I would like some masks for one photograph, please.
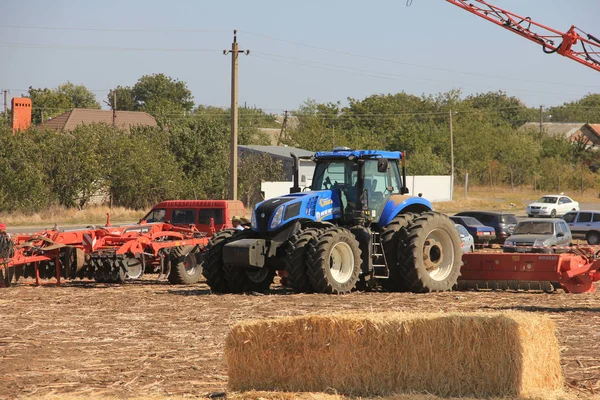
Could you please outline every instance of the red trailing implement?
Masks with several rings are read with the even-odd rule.
[[[140,278],[145,270],[159,273],[159,279],[166,277],[173,283],[194,283],[199,280],[201,272],[201,251],[208,241],[206,233],[198,231],[194,226],[186,227],[176,226],[166,223],[149,224],[118,227],[107,226],[67,231],[47,230],[32,234],[19,234],[11,236],[4,230],[0,231],[0,281],[9,286],[13,280],[17,281],[21,277],[34,277],[38,285],[41,279],[56,278],[56,284],[60,285],[61,279],[88,278],[103,282],[122,282],[128,278]]]
[[[508,253],[472,253],[463,255],[463,265],[458,285],[458,289],[487,289],[502,290],[506,289],[519,290],[543,290],[549,292],[553,291],[559,287],[570,293],[593,293],[596,289],[594,282],[600,281],[600,260],[597,253],[591,251],[589,247],[575,249],[572,253],[554,254],[546,254],[532,253],[528,254]]]

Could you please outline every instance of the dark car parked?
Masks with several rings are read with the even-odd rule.
[[[475,246],[483,246],[488,245],[496,239],[495,231],[493,227],[483,225],[480,221],[472,217],[466,216],[451,216],[450,218],[457,224],[464,226],[467,230],[473,237],[475,241]]]
[[[469,216],[475,218],[483,224],[494,228],[496,235],[495,243],[503,244],[507,238],[511,235],[518,222],[517,217],[513,214],[509,213],[486,211],[464,211],[456,214],[456,216]]]

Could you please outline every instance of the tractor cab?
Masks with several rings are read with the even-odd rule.
[[[316,191],[323,190],[330,190],[339,194],[343,210],[342,219],[349,223],[362,223],[366,221],[373,223],[377,223],[388,200],[393,194],[404,194],[408,192],[405,183],[405,171],[403,166],[402,173],[398,162],[403,161],[402,152],[353,151],[347,148],[337,148],[330,152],[317,152],[314,157],[316,164],[311,189]]]

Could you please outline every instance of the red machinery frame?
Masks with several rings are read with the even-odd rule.
[[[544,52],[548,54],[556,53],[569,58],[600,72],[600,39],[587,33],[573,25],[567,32],[562,32],[534,21],[529,17],[524,17],[490,4],[483,0],[445,0],[450,3],[536,43],[542,46]],[[582,45],[580,50],[573,49],[576,44]]]
[[[566,292],[575,293],[593,293],[596,289],[594,282],[600,281],[600,259],[595,258],[595,254],[582,249],[578,253],[546,254],[504,253],[500,254],[490,253],[468,253],[463,255],[463,265],[459,282],[459,288],[488,289],[528,289],[532,288],[543,289],[552,285],[560,285]]]
[[[57,287],[61,285],[61,279],[71,276],[73,268],[78,271],[85,266],[90,267],[89,259],[99,253],[109,253],[117,257],[139,258],[144,263],[160,265],[160,279],[163,275],[165,254],[161,250],[184,246],[195,246],[204,247],[209,239],[204,232],[200,232],[194,227],[175,226],[167,223],[156,223],[117,227],[111,226],[107,220],[107,226],[68,231],[47,230],[31,234],[22,234],[8,235],[4,230],[0,231],[0,239],[10,242],[11,249],[8,257],[0,258],[0,280],[0,286],[8,286],[17,268],[33,265],[35,272],[35,284],[40,285],[40,278],[39,264],[45,262],[55,263],[55,275]],[[210,230],[214,232],[214,223],[211,219]]]

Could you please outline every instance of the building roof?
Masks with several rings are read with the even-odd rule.
[[[244,150],[249,150],[249,151],[265,153],[278,157],[291,159],[290,153],[294,153],[298,156],[311,156],[315,154],[314,152],[302,149],[292,147],[282,146],[270,146],[248,145],[239,145],[238,148],[243,151]]]
[[[542,124],[542,129],[551,135],[560,135],[566,138],[570,138],[572,136],[584,126],[587,124],[583,123],[560,123],[546,122]],[[529,129],[539,130],[539,122],[528,122],[521,126],[519,130],[531,130]]]
[[[113,112],[109,110],[88,109],[76,108],[41,123],[43,127],[63,131],[69,131],[73,130],[78,126],[83,124],[104,123],[112,125],[113,121]],[[131,111],[117,111],[115,123],[117,127],[129,130],[131,126],[157,126],[156,120],[149,114],[145,112]]]

